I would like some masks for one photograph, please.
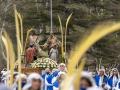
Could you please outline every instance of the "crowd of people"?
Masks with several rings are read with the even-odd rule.
[[[67,69],[66,64],[62,63],[61,63],[56,67],[58,68],[50,69],[52,68],[47,68],[38,73],[29,73],[29,74],[14,72],[14,77],[13,75],[14,81],[13,85],[8,88],[8,82],[11,76],[11,75],[10,71],[1,71],[2,76],[1,77],[1,81],[0,90],[18,90],[18,82],[21,78],[21,86],[22,90],[62,90],[62,86],[61,85],[64,81],[67,76]],[[118,72],[117,68],[113,68],[113,69],[106,73],[105,69],[103,68],[101,69],[95,71],[97,72],[83,71],[81,74],[81,78],[79,81],[79,90],[120,90],[120,81],[119,70]],[[34,33],[32,33],[29,37],[29,42],[28,47],[26,47],[25,57],[26,61],[26,65],[30,64],[31,63],[38,58],[37,53],[37,45],[36,45],[39,38],[39,36]],[[58,54],[59,56],[58,48],[60,43],[56,36],[53,34],[51,34],[48,38],[45,44],[44,45],[40,45],[40,47],[45,48],[47,47],[48,51],[48,57],[53,60],[57,62],[58,63]],[[74,83],[71,83],[69,90],[76,90]],[[73,78],[72,82],[74,82],[75,75]]]
[[[16,72],[14,74],[14,83],[10,88],[12,89],[8,89],[6,86],[6,89],[1,89],[0,87],[0,90],[18,90],[18,81],[20,78],[22,82],[21,83],[22,90],[61,90],[61,83],[65,81],[64,80],[66,77],[67,73],[67,69],[65,64],[64,63],[60,63],[57,68],[50,70],[52,69],[47,68],[40,73],[32,73],[28,75],[22,74],[20,74]],[[117,69],[118,68],[114,68],[108,73],[110,74],[106,74],[106,73],[105,69],[101,69],[96,73],[85,71],[84,70],[81,74],[80,85],[79,83],[80,89],[78,90],[120,90],[120,78],[119,73]],[[1,81],[2,84],[1,85],[5,87],[4,85],[8,86],[7,85],[6,81],[10,76],[10,72],[8,72],[2,71],[1,74],[2,74]],[[71,84],[70,89],[68,90],[75,90],[74,84]],[[74,83],[74,80],[73,81]]]

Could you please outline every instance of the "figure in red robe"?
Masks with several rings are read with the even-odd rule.
[[[29,45],[31,46],[26,50],[26,63],[28,64],[33,62],[34,59],[35,61],[36,57],[36,49],[33,45]]]

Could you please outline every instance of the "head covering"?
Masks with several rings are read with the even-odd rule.
[[[105,72],[105,69],[103,68],[98,70],[100,71],[98,72],[102,71]]]
[[[67,72],[67,69],[65,64],[64,63],[60,63],[58,66],[58,68],[61,72],[61,66],[65,67],[64,68],[64,70],[62,71]]]
[[[117,71],[119,73],[118,69],[117,68],[113,68],[112,71]]]
[[[63,63],[60,63],[59,66],[64,65],[62,66],[67,66]]]
[[[90,79],[90,83],[91,82],[93,87],[96,87],[96,85],[91,73],[87,72],[85,72],[83,71],[81,75],[81,77],[84,77],[88,79],[89,81]]]
[[[16,81],[17,81],[21,78],[22,79],[27,79],[27,76],[24,74],[20,74],[19,76],[19,73],[16,77]]]
[[[23,87],[23,90],[28,90],[32,86],[32,81],[33,79],[41,80],[41,82],[43,82],[43,80],[42,77],[38,73],[33,73],[28,76],[28,78],[27,78],[27,84]],[[41,88],[42,88],[42,85],[41,85]],[[43,84],[43,83],[42,83]]]
[[[20,78],[22,81],[21,83],[22,87],[26,84],[26,82],[27,76],[24,74],[19,74],[15,76],[15,81],[13,85],[12,86],[12,90],[18,90],[18,82]],[[23,81],[24,78],[25,81]]]
[[[100,71],[103,71],[105,76],[106,74],[105,69],[103,68],[101,69],[99,69],[99,73],[98,73],[99,75]]]
[[[82,77],[86,78],[91,82],[92,86],[86,90],[99,90],[96,85],[91,73],[83,71],[81,74],[81,79]],[[72,81],[71,85],[70,86],[70,90],[75,90],[73,84],[74,86],[73,81],[75,80],[76,76],[75,74],[73,77],[73,79],[71,79]],[[100,90],[101,90],[101,89],[100,88]],[[71,81],[70,81],[70,82],[71,82]]]
[[[113,72],[116,71],[117,73],[117,77],[119,78],[120,77],[119,72],[117,68],[113,68],[111,71],[110,76],[111,78],[113,76]]]
[[[84,77],[88,79],[88,81],[89,79],[92,85],[93,86],[87,89],[88,90],[102,90],[102,89],[97,87],[94,80],[92,76],[92,73],[88,72],[84,72],[84,70],[81,75],[81,77]]]
[[[50,68],[46,68],[45,71],[46,72],[50,71]]]

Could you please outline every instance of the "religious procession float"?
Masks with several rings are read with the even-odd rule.
[[[26,73],[36,72],[40,73],[42,71],[40,70],[45,70],[47,68],[53,69],[57,67],[57,63],[53,60],[49,58],[39,58],[36,60],[32,63],[31,62],[29,67],[26,67],[22,68],[22,72],[24,73],[28,72]]]

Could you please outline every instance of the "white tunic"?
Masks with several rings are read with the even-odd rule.
[[[58,55],[58,50],[53,48],[50,50],[50,58],[56,61],[57,61]]]
[[[100,77],[99,84],[99,86],[102,86],[103,82],[103,77],[104,76]]]
[[[116,76],[113,76],[113,87],[115,87],[118,80]]]

